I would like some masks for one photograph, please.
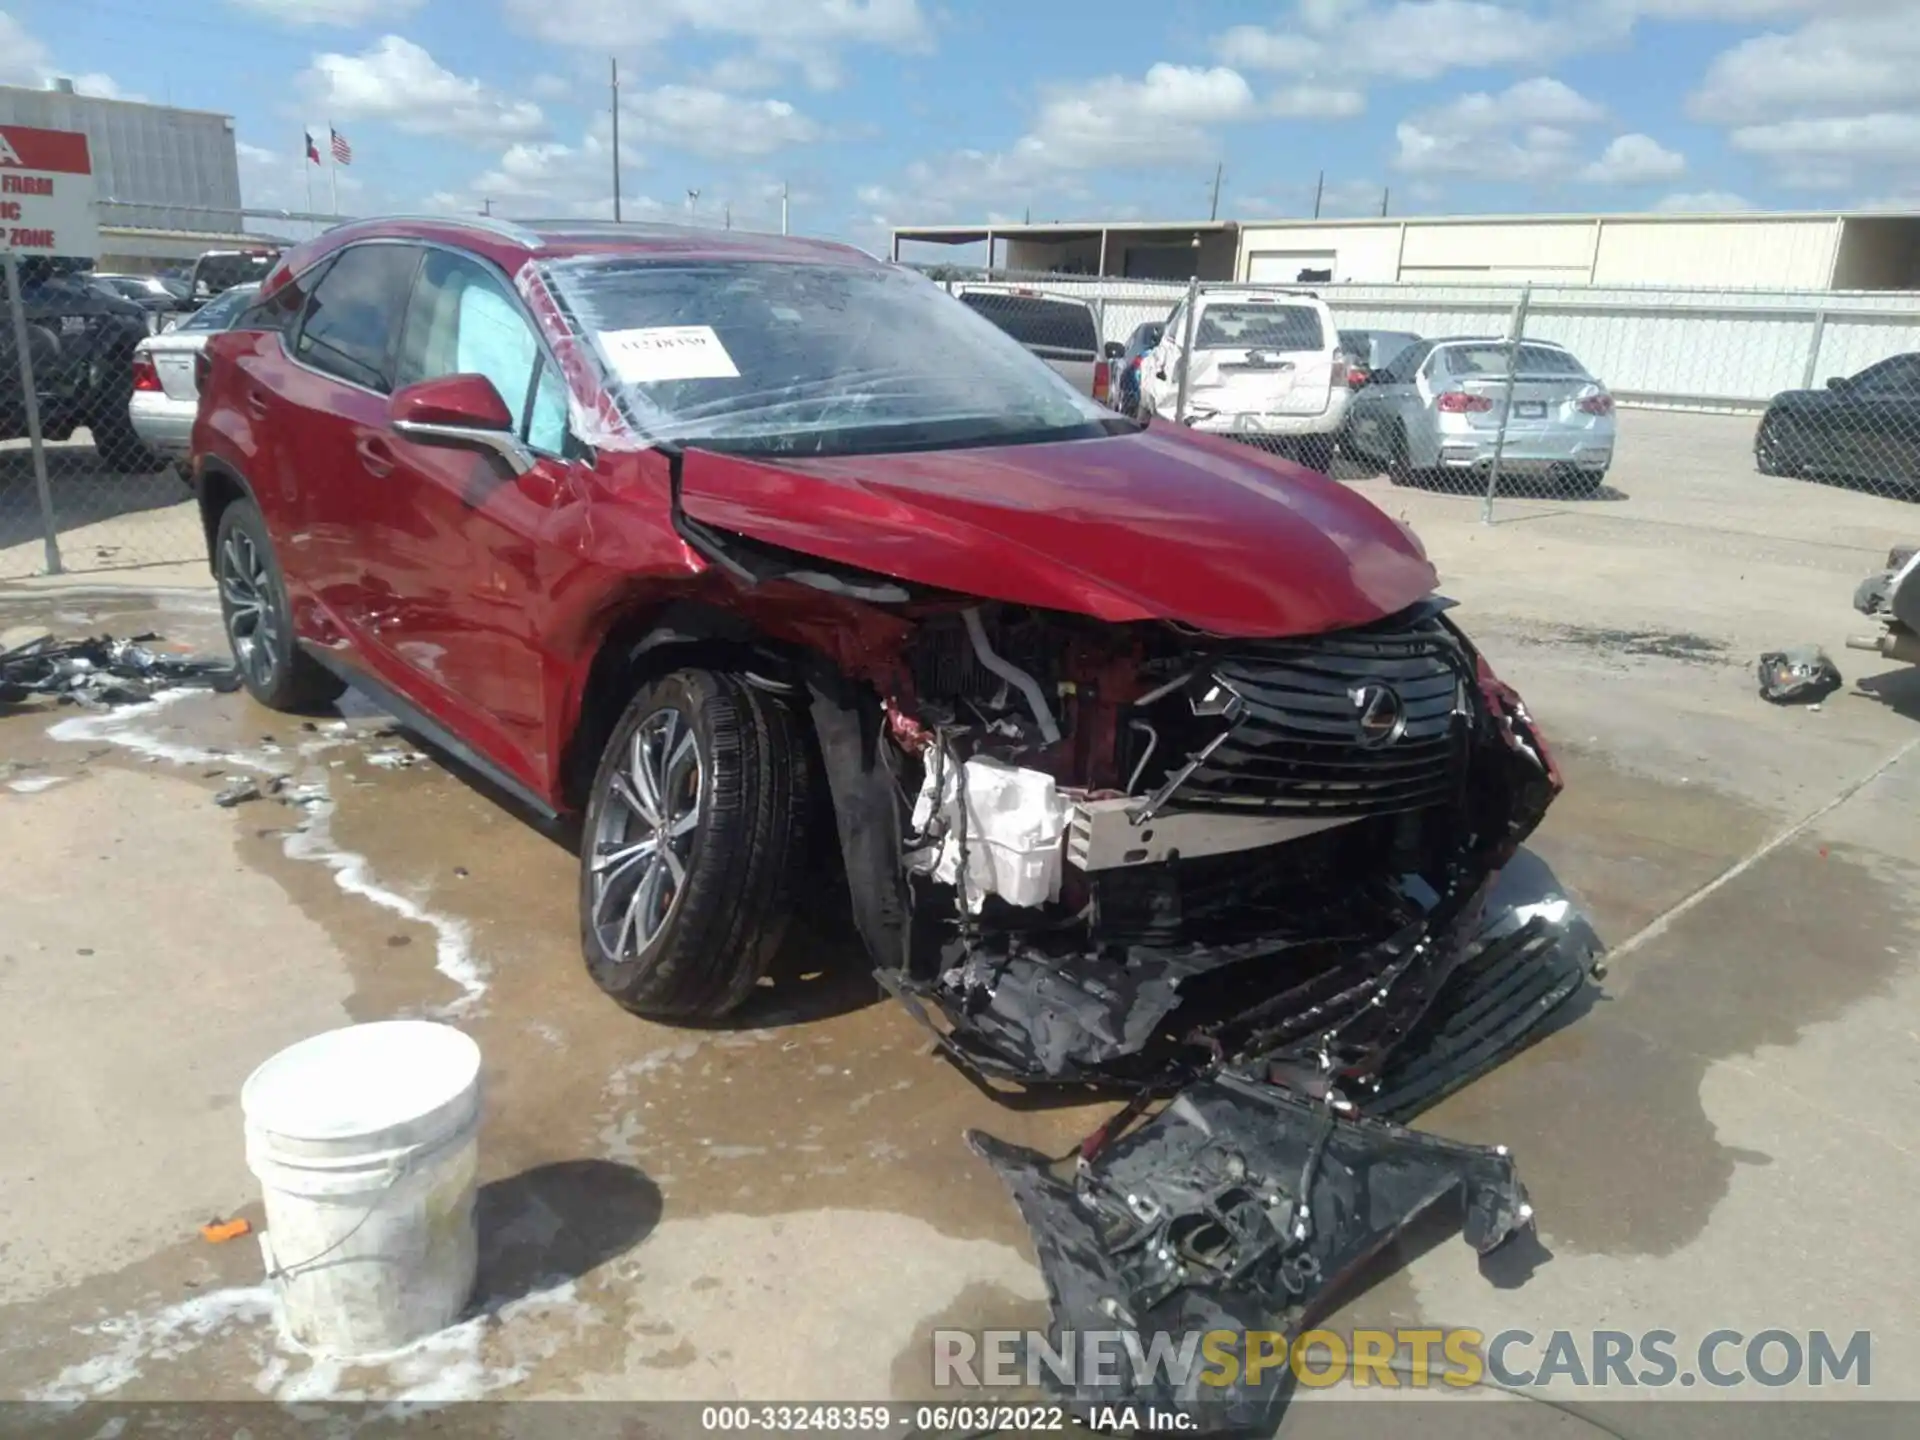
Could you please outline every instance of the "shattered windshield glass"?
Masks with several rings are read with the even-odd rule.
[[[840,264],[588,258],[550,263],[544,275],[595,352],[608,382],[648,438],[744,453],[815,455],[1072,439],[1112,433],[1114,413],[1083,396],[1023,347],[922,277],[903,270]]]

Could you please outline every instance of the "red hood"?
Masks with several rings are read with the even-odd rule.
[[[1438,578],[1412,534],[1368,501],[1322,476],[1239,445],[1157,426],[1135,435],[1053,444],[766,462],[697,451],[685,455],[682,495],[685,512],[705,523],[796,551],[920,584],[1004,601],[1086,614],[1109,621],[1174,620],[1214,633],[1243,636],[1310,634],[1371,622],[1429,595]]]

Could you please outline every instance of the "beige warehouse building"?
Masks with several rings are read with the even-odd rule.
[[[936,259],[939,247],[986,245],[994,270],[1133,278],[1271,282],[1467,284],[1521,282],[1607,286],[1703,286],[1805,290],[1920,290],[1920,213],[1757,213],[1435,217],[1323,220],[1013,224],[964,227],[908,226],[892,231],[895,259]]]

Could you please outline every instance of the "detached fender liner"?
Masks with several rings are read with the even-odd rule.
[[[1197,1352],[1184,1374],[1138,1362],[1163,1334],[1176,1352],[1210,1330],[1302,1332],[1365,1262],[1439,1202],[1461,1197],[1465,1238],[1482,1256],[1532,1227],[1532,1211],[1510,1155],[1363,1119],[1348,1118],[1244,1070],[1227,1069],[1186,1089],[1155,1117],[1082,1160],[1071,1180],[1058,1177],[1048,1157],[973,1131],[967,1143],[997,1170],[1032,1232],[1051,1305],[1050,1349],[1075,1356],[1068,1378],[1040,1357],[1042,1382],[1073,1406],[1146,1405],[1180,1408],[1204,1431],[1260,1429],[1272,1433],[1292,1382],[1284,1357],[1249,1384],[1243,1352],[1230,1384],[1201,1383],[1209,1368]],[[1132,1333],[1138,1342],[1110,1370],[1112,1383],[1097,1383],[1083,1351],[1087,1333]]]

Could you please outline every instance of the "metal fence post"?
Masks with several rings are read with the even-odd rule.
[[[18,260],[14,251],[8,247],[4,252],[4,273],[17,356],[17,365],[42,525],[46,574],[59,574],[63,570],[57,539],[57,525],[52,502],[37,399],[37,385],[32,366],[30,337],[26,321]]]
[[[1822,347],[1827,316],[1825,308],[1821,307],[1814,312],[1806,359],[1804,363],[1801,388],[1808,390],[1815,388],[1820,354]]]
[[[1502,391],[1501,411],[1483,508],[1483,524],[1493,524],[1494,500],[1501,474],[1518,364],[1518,354],[1530,303],[1531,285],[1529,281],[1524,286],[1511,318],[1507,349],[1507,366]]]
[[[1177,423],[1185,423],[1189,396],[1190,363],[1200,282],[1197,275],[1190,280],[1186,294],[1179,364],[1175,419]]]

